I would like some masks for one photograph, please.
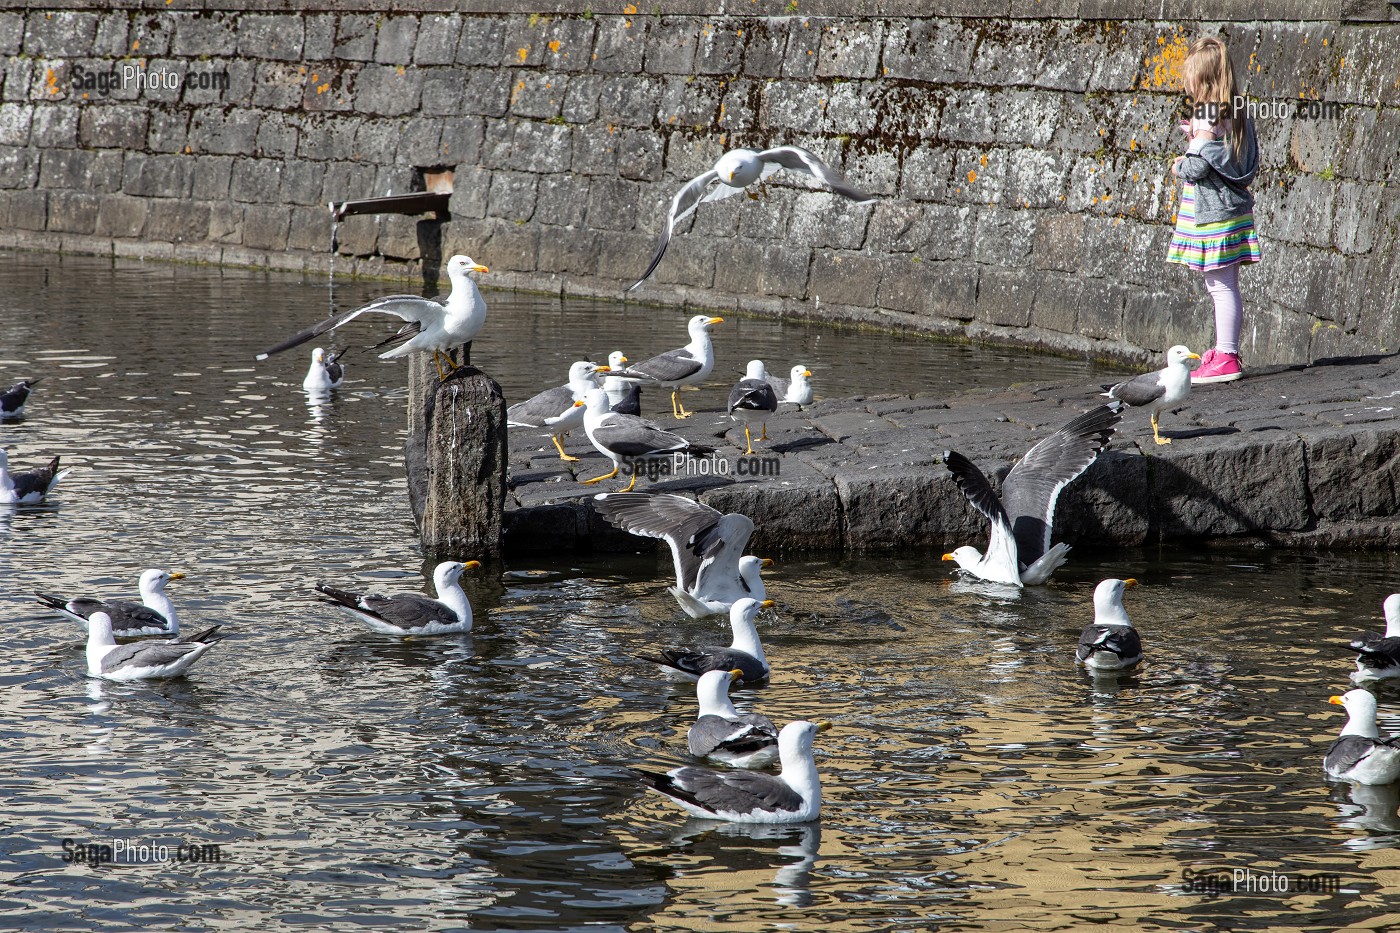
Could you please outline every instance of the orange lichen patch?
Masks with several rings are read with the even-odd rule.
[[[561,46],[561,42],[558,40],[552,40],[548,43],[548,47],[551,52],[557,53]]]
[[[517,54],[521,63],[525,62],[528,56],[529,49],[527,45],[518,49]]]
[[[970,185],[976,182],[978,174],[975,170],[970,170],[967,175],[967,180]]]
[[[1326,48],[1329,44],[1329,39],[1325,37],[1323,39],[1323,44]]]
[[[986,168],[988,161],[988,155],[984,152],[979,159],[979,164],[984,168]]]
[[[1131,151],[1136,151],[1138,148],[1138,143],[1135,137],[1130,140],[1129,147]]]
[[[404,66],[401,65],[396,68],[396,74],[400,76],[404,75],[406,70]]]
[[[329,81],[316,87],[316,93],[319,95],[324,93],[329,90],[330,85]]]
[[[139,49],[140,45],[140,40],[138,39],[133,41],[132,46],[132,51]]]
[[[623,15],[635,15],[638,11],[636,4],[628,4],[623,9]]]
[[[1189,43],[1186,37],[1178,31],[1173,37],[1158,36],[1158,50],[1145,58],[1142,86],[1154,89],[1179,87],[1181,77],[1181,69],[1189,50]]]

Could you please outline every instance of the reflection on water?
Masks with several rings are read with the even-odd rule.
[[[309,928],[767,929],[1058,928],[1334,928],[1381,915],[1400,837],[1395,790],[1327,786],[1319,762],[1343,720],[1325,698],[1346,686],[1346,640],[1378,625],[1380,603],[1400,572],[1394,555],[1172,549],[1077,553],[1050,588],[1016,592],[951,578],[935,553],[880,560],[797,560],[775,568],[763,628],[775,682],[742,700],[776,720],[833,719],[817,746],[827,805],[820,825],[753,829],[696,822],[629,780],[626,767],[682,765],[694,696],[632,658],[657,643],[714,638],[717,622],[688,620],[662,590],[670,559],[649,555],[519,561],[464,581],[478,614],[472,636],[397,641],[368,633],[312,597],[317,579],[403,590],[425,586],[401,477],[404,368],[351,353],[345,388],[316,399],[299,389],[306,362],[295,354],[254,367],[250,353],[325,313],[323,281],[286,276],[21,256],[0,269],[0,381],[43,375],[24,422],[0,427],[18,465],[59,453],[76,469],[47,508],[0,511],[0,599],[11,663],[0,673],[9,886],[0,915],[14,929]],[[751,354],[822,364],[821,394],[919,388],[1050,372],[1055,379],[1098,378],[1079,362],[1012,358],[921,341],[740,319],[720,357],[737,372]],[[230,634],[186,680],[152,685],[89,682],[78,627],[31,602],[34,589],[130,596],[146,565],[185,571],[169,591],[190,627],[223,622]],[[678,344],[684,314],[488,293],[501,341],[482,341],[474,355],[516,393],[544,386],[585,346],[595,359],[619,345],[634,357]],[[1148,652],[1140,670],[1103,678],[1076,671],[1072,654],[1098,578],[1139,577],[1127,603]],[[1182,888],[1186,870],[1336,873],[1344,890],[1323,894],[1203,896]],[[219,844],[222,862],[94,867],[63,862],[63,840]],[[352,282],[337,292],[345,306],[386,287]]]

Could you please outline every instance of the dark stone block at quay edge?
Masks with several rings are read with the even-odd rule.
[[[1249,539],[1276,545],[1362,546],[1400,544],[1400,356],[1322,360],[1312,365],[1255,370],[1237,383],[1196,387],[1185,405],[1161,418],[1170,446],[1153,445],[1146,410],[1128,410],[1104,455],[1060,498],[1056,539],[1086,546],[1129,546],[1168,540]],[[1061,385],[974,392],[951,398],[884,396],[824,399],[803,410],[785,404],[768,425],[770,440],[756,445],[758,457],[743,457],[743,431],[718,412],[702,411],[687,422],[659,421],[694,441],[719,447],[712,463],[652,481],[642,476],[636,489],[692,495],[722,511],[741,511],[757,526],[750,551],[766,554],[806,551],[886,552],[925,548],[932,559],[952,545],[985,542],[985,522],[969,507],[940,461],[943,450],[959,450],[997,481],[1033,443],[1100,402],[1098,385]],[[586,487],[579,482],[612,469],[579,431],[565,443],[579,463],[561,462],[546,438],[528,430],[512,430],[504,548],[508,555],[578,550],[610,552],[646,549],[650,543],[612,528],[592,511],[592,495],[625,487],[625,476]]]

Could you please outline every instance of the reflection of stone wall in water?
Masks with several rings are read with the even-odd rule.
[[[1247,94],[1262,101],[1326,100],[1318,119],[1259,118],[1264,170],[1255,186],[1265,262],[1245,275],[1245,359],[1257,363],[1394,348],[1400,304],[1396,259],[1400,191],[1385,182],[1400,169],[1400,52],[1387,3],[1346,3],[1348,21],[1315,20],[1317,3],[1272,4],[1273,22],[1146,21],[1141,0],[928,5],[945,16],[848,17],[832,2],[753,3],[751,16],[691,15],[679,0],[571,14],[494,12],[513,5],[480,1],[466,14],[429,1],[416,13],[337,12],[334,0],[311,13],[43,11],[0,13],[0,49],[7,54],[0,117],[0,244],[323,270],[328,263],[327,201],[408,192],[419,168],[455,167],[452,219],[443,230],[443,255],[464,251],[493,267],[489,283],[614,296],[646,266],[665,209],[679,182],[707,168],[725,147],[797,143],[813,148],[882,200],[858,207],[780,181],[759,205],[742,198],[704,206],[640,294],[642,298],[888,325],[1134,358],[1178,342],[1207,346],[1213,323],[1198,275],[1163,263],[1177,191],[1166,168],[1181,147],[1174,76],[1192,36],[1224,30]],[[413,217],[359,217],[341,225],[339,271],[410,273],[421,243]],[[149,70],[183,74],[184,82],[101,88],[95,77],[142,58]]]

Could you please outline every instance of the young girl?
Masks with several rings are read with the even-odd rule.
[[[1243,372],[1238,352],[1243,312],[1237,276],[1242,265],[1260,261],[1260,249],[1253,218],[1254,200],[1248,189],[1258,169],[1258,151],[1254,125],[1244,112],[1227,49],[1220,39],[1208,37],[1194,41],[1183,66],[1183,85],[1192,102],[1192,119],[1181,126],[1191,140],[1186,154],[1175,159],[1171,171],[1185,182],[1167,260],[1201,271],[1215,307],[1216,347],[1206,353],[1191,380],[1193,384],[1226,382],[1241,379]]]

